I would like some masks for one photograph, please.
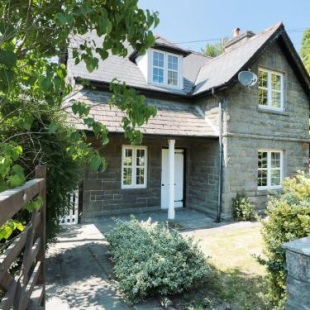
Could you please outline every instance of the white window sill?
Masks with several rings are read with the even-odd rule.
[[[125,190],[130,189],[128,190],[137,189],[145,189],[148,187],[145,185],[143,186],[122,186],[121,189],[123,190]]]
[[[163,83],[157,83],[149,81],[148,83],[151,85],[162,88],[167,89],[178,90],[182,90],[183,87],[182,86],[178,86],[170,85]]]
[[[258,111],[261,112],[267,113],[280,115],[289,116],[289,113],[283,110],[279,110],[273,109],[269,107],[262,106],[258,106]]]

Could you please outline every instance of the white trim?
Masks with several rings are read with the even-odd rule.
[[[168,215],[168,219],[170,220],[174,220],[175,218],[175,211],[174,207],[175,197],[175,140],[171,139],[168,140],[169,150],[169,196]]]
[[[170,88],[175,89],[183,89],[183,57],[180,55],[174,54],[160,50],[150,49],[148,52],[148,57],[149,61],[148,66],[149,70],[148,71],[148,83],[158,86]],[[163,80],[164,78],[163,83],[154,82],[153,79],[153,60],[154,52],[159,53],[164,55]],[[173,70],[168,70],[168,57],[169,55],[177,58],[178,60],[178,84],[176,85],[172,85],[168,84],[168,71],[170,71],[177,72]]]
[[[267,91],[267,105],[260,105],[259,103],[259,108],[262,109],[278,111],[284,111],[284,74],[280,72],[263,68],[259,67],[258,72],[258,77],[260,72],[260,71],[266,73],[267,73],[267,88],[258,86],[258,89],[263,89]],[[280,77],[280,91],[277,91],[280,95],[280,107],[274,107],[271,105],[272,99],[272,91],[276,90],[272,90],[271,85],[271,80],[272,74],[276,75]],[[259,96],[259,91],[258,93],[258,98]]]
[[[124,189],[131,189],[146,188],[147,186],[147,147],[145,146],[141,146],[123,145],[122,148],[122,155],[121,176],[121,188]],[[136,180],[137,164],[136,166],[137,152],[139,150],[144,150],[145,152],[145,161],[143,166],[144,168],[144,184],[136,184]],[[124,163],[125,151],[127,150],[132,150],[132,167],[131,165],[132,172],[131,176],[132,176],[131,180],[131,184],[123,184],[124,176],[124,169],[126,166],[125,167]]]
[[[258,190],[274,189],[278,189],[282,188],[282,185],[281,185],[283,178],[283,150],[275,149],[258,149],[257,154],[257,158],[259,152],[266,152],[267,154],[267,165],[266,169],[259,169],[257,165],[257,174],[259,170],[266,170],[267,172],[267,185],[265,186],[258,186]],[[278,185],[271,185],[271,171],[273,170],[271,167],[271,153],[279,153],[280,155],[280,165],[279,169],[280,173],[280,184]],[[258,181],[258,175],[257,177],[257,183]]]

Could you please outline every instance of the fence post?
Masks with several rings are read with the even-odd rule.
[[[46,174],[47,176],[46,170],[46,166],[37,166],[35,169],[35,178],[43,178],[45,181],[44,180],[44,185],[40,190],[40,194],[38,194],[42,197],[43,201],[43,204],[40,210],[41,211],[41,215],[40,224],[38,228],[38,233],[42,241],[42,246],[41,244],[40,250],[38,254],[38,260],[41,261],[41,265],[40,272],[38,278],[38,284],[42,285],[42,298],[41,307],[42,305],[45,309],[45,267],[46,269],[45,263],[45,259],[46,239]]]

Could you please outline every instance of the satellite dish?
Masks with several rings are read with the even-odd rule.
[[[244,86],[251,87],[249,86],[254,86],[257,82],[258,78],[256,74],[252,72],[248,71],[241,71],[240,73],[239,71],[238,78],[239,82]]]

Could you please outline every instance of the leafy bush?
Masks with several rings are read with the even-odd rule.
[[[256,212],[253,205],[249,200],[247,196],[243,193],[241,194],[237,193],[236,198],[233,199],[233,213],[234,219],[243,221],[254,220],[257,216]]]
[[[107,236],[107,239],[110,243],[110,252],[114,263],[115,261],[114,271],[119,283],[120,289],[127,295],[129,302],[133,303],[150,296],[159,294],[164,295],[179,293],[201,283],[207,274],[209,270],[204,256],[192,239],[185,239],[175,230],[171,230],[167,227],[162,226],[156,223],[152,223],[150,219],[145,222],[140,222],[133,217],[129,222],[117,221],[116,226]]]
[[[310,235],[310,175],[300,174],[293,178],[287,178],[283,183],[283,193],[280,197],[276,198],[269,202],[267,209],[268,218],[262,221],[262,232],[264,244],[264,251],[266,255],[267,259],[260,259],[261,262],[266,265],[268,272],[268,287],[269,292],[267,297],[273,305],[277,305],[280,309],[284,308],[284,304],[286,297],[286,268],[285,251],[282,247],[283,243],[304,237]]]

